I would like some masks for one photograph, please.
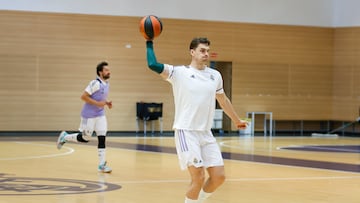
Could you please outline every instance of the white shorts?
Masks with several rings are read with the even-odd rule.
[[[185,170],[189,166],[202,167],[206,168],[216,166],[223,166],[224,164],[221,152],[219,147],[211,131],[196,131],[176,129],[175,132],[175,141],[177,153],[181,170]]]
[[[84,133],[87,136],[91,136],[95,130],[97,136],[101,135],[106,136],[107,130],[107,120],[105,116],[99,116],[101,117],[89,118],[85,118],[81,117],[80,128],[79,126],[79,131]]]

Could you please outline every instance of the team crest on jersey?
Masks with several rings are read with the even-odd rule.
[[[190,77],[195,79],[195,75],[191,75]]]
[[[214,81],[215,79],[213,75],[210,75],[210,79]]]

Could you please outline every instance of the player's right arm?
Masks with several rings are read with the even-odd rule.
[[[155,72],[157,72],[161,77],[165,79],[168,78],[169,72],[168,67],[161,63],[158,63],[156,59],[155,53],[153,47],[153,42],[151,41],[147,41],[146,44],[147,53],[147,57],[148,67]]]
[[[112,107],[112,103],[107,101],[98,101],[92,98],[91,97],[92,94],[100,89],[100,84],[98,80],[94,80],[89,83],[89,84],[85,89],[85,90],[81,96],[81,100],[82,100],[87,103],[98,107],[101,108],[102,108],[106,105],[108,105],[110,109],[110,106]]]
[[[101,108],[102,106],[103,108],[106,104],[106,101],[97,101],[91,98],[89,93],[85,91],[84,91],[82,95],[81,94],[81,98],[83,101],[92,105],[94,105]]]

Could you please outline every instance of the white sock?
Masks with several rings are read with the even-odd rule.
[[[78,142],[77,139],[78,133],[71,133],[73,134],[68,134],[65,136],[65,140],[68,141],[74,142]]]
[[[101,148],[99,149],[98,150],[99,164],[99,165],[103,165],[105,163],[106,159],[106,150],[105,148]]]
[[[193,200],[186,197],[185,198],[185,203],[198,203],[198,200]]]
[[[205,201],[203,200],[205,200],[209,197],[210,197],[212,193],[209,193],[205,192],[202,188],[201,191],[200,191],[198,200],[200,200],[197,202],[201,203]]]

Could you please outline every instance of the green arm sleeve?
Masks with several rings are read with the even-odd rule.
[[[153,42],[151,41],[147,41],[146,44],[147,53],[147,57],[148,67],[152,70],[160,74],[161,73],[163,72],[164,68],[164,64],[162,64],[157,62],[155,54],[153,48]]]

